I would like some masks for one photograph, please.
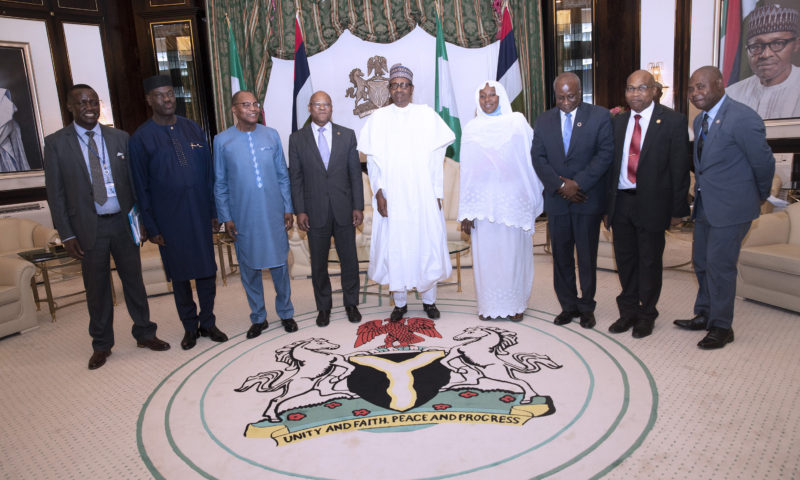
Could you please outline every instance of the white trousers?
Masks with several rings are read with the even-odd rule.
[[[433,287],[426,291],[421,292],[422,300],[424,304],[434,304],[436,300],[437,287],[434,283]],[[396,291],[392,293],[395,305],[401,308],[407,304],[407,291]]]

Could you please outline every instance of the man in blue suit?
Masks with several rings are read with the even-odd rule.
[[[535,125],[532,152],[532,158],[534,169],[544,185],[544,209],[547,214],[554,268],[554,288],[562,310],[553,322],[558,325],[564,325],[579,317],[583,328],[592,328],[596,323],[594,316],[596,283],[596,265],[600,224],[606,201],[606,175],[613,161],[614,143],[609,110],[582,102],[581,80],[574,73],[563,73],[556,78],[554,85],[557,106],[539,116]],[[578,297],[575,279],[574,250],[577,250],[578,266],[582,296]]]
[[[693,262],[699,286],[692,319],[674,321],[677,326],[691,330],[708,330],[708,334],[697,345],[702,349],[715,349],[723,347],[734,340],[732,325],[736,287],[737,263],[742,241],[752,222],[760,213],[760,205],[768,197],[775,167],[775,161],[767,141],[763,120],[752,109],[726,96],[721,73],[716,67],[706,66],[695,71],[691,77],[688,92],[692,104],[702,111],[695,119],[693,127],[695,136],[694,163],[696,183],[695,202],[693,214],[695,218]]]

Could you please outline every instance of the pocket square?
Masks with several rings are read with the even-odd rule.
[[[124,158],[124,154],[121,152],[117,152],[116,156],[119,157],[120,157]]]

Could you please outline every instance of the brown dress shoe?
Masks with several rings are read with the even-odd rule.
[[[150,339],[142,340],[137,340],[137,347],[142,348],[147,348],[154,351],[165,351],[170,349],[170,344],[154,336]]]
[[[94,370],[99,368],[103,366],[106,362],[107,357],[111,355],[111,350],[107,351],[94,351],[94,352],[89,361],[88,366],[89,370]]]

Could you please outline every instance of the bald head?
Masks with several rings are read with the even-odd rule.
[[[656,94],[655,81],[653,77],[648,71],[642,70],[637,70],[628,76],[625,92],[626,101],[628,105],[634,112],[639,113],[651,105]]]
[[[324,126],[329,122],[332,115],[332,104],[330,96],[325,91],[317,91],[311,97],[308,108],[312,122],[319,126]]]
[[[692,104],[699,109],[707,112],[716,105],[725,93],[722,74],[719,69],[713,66],[705,66],[696,70],[691,76],[688,88],[688,95]]]
[[[579,105],[582,98],[582,91],[580,78],[575,74],[571,72],[565,72],[556,77],[554,84],[554,91],[557,105],[559,109],[565,113],[573,112]]]

